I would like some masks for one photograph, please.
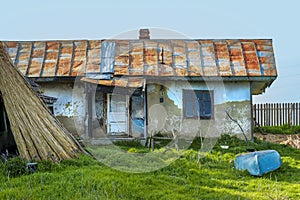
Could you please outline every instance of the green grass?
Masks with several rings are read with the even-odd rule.
[[[290,126],[287,124],[280,126],[265,126],[261,127],[265,133],[280,134],[300,134],[300,126]],[[257,126],[256,128],[255,126],[254,131],[256,132],[260,132]]]
[[[158,170],[145,173],[129,173],[115,170],[100,163],[85,155],[81,155],[78,159],[67,160],[57,164],[47,161],[40,162],[38,172],[14,177],[9,176],[4,170],[8,168],[2,162],[0,180],[0,199],[300,199],[300,151],[287,146],[257,140],[249,145],[257,150],[274,149],[280,153],[283,163],[280,169],[259,177],[254,177],[245,172],[235,170],[232,162],[239,153],[245,152],[248,147],[245,142],[233,137],[223,136],[211,152],[202,154],[199,159],[197,150],[200,144],[200,140],[195,140],[192,144],[190,150],[180,151],[179,159],[173,162],[168,160],[168,156],[174,156],[178,153],[172,149],[163,156],[159,153],[163,149],[156,149],[151,154],[150,158],[158,162],[155,156],[160,155],[160,162],[169,162],[172,163]],[[121,164],[131,167],[135,165],[146,166],[147,162],[141,160],[139,156],[145,156],[148,149],[143,147],[136,143],[121,143],[119,152],[110,147],[106,146],[106,153],[113,152],[117,162],[111,164],[121,168]],[[130,162],[123,162],[120,155],[135,155]],[[219,144],[226,144],[230,146],[229,150],[220,149]]]

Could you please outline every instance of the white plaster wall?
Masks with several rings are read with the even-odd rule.
[[[182,104],[183,106],[182,99],[183,99],[182,95],[182,91],[183,89],[192,90],[213,90],[214,92],[214,105],[226,103],[224,102],[241,101],[250,100],[251,96],[250,91],[250,83],[248,82],[207,82],[208,83],[200,82],[180,82],[182,81],[171,82],[171,81],[164,84],[169,90],[168,90],[167,94],[169,98],[173,99],[175,103],[178,107],[182,109]]]
[[[198,134],[199,130],[208,133],[205,135],[216,135],[223,133],[241,134],[241,131],[236,123],[235,123],[227,117],[225,110],[227,110],[231,117],[239,121],[246,134],[250,135],[251,131],[251,108],[250,101],[251,97],[250,90],[250,82],[198,82],[176,81],[168,81],[170,82],[161,83],[166,89],[166,97],[171,100],[178,109],[177,111],[167,105],[159,102],[160,95],[160,86],[154,83],[148,85],[147,89],[148,95],[148,116],[150,133],[164,132],[170,132],[171,129],[180,129],[179,125],[183,120],[184,124],[181,128],[181,132],[187,134]],[[182,103],[183,98],[182,93],[183,89],[192,90],[214,90],[214,120],[208,120],[183,119],[182,114],[183,102]],[[159,120],[156,120],[155,116],[157,116]]]
[[[226,94],[226,102],[239,101],[250,101],[251,97],[250,82],[226,82],[224,83]]]
[[[57,98],[57,101],[53,104],[54,110],[54,115],[57,116],[64,116],[68,117],[77,116],[84,113],[84,98],[82,98],[84,95],[84,89],[82,88],[74,88],[73,84],[67,83],[42,83],[40,85],[45,95]],[[73,90],[79,91],[73,94]]]
[[[85,96],[84,89],[83,85],[69,83],[57,82],[59,83],[52,82],[47,83],[39,83],[40,86],[45,95],[57,98],[57,101],[53,105],[54,114],[62,123],[68,130],[74,134],[79,134],[84,133],[85,127],[85,113],[86,115],[85,108]]]

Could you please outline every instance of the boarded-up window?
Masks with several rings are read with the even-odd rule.
[[[183,90],[183,107],[184,117],[187,118],[213,119],[213,91],[205,90]]]

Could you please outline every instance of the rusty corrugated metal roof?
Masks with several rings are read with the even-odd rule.
[[[107,86],[121,87],[132,88],[138,88],[143,86],[144,80],[143,78],[139,77],[122,77],[120,78],[116,77],[110,80],[99,80],[82,77],[81,80],[87,82],[91,83],[96,84]]]
[[[249,39],[209,40],[171,40],[81,40],[59,41],[7,41],[7,50],[15,66],[27,77],[67,77],[84,76],[85,73],[100,73],[102,67],[111,67],[105,65],[104,60],[113,64],[113,72],[114,76],[122,75],[139,76],[219,76],[226,77],[237,76],[241,77],[262,76],[277,76],[272,40],[268,39]],[[105,48],[102,47],[105,42],[110,44],[110,48]],[[108,49],[115,52],[102,52]],[[113,58],[108,58],[108,56],[113,56]]]

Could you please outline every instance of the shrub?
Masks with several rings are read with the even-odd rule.
[[[52,162],[54,161],[48,160],[42,160],[44,161],[39,161],[38,164],[38,171],[43,172],[51,172],[56,171],[60,168],[59,164]]]
[[[4,167],[3,171],[4,175],[11,177],[18,177],[22,175],[28,174],[28,171],[26,167],[26,160],[19,157],[15,157],[6,161],[3,166]]]
[[[287,124],[279,126],[265,126],[261,127],[264,131],[264,132],[268,133],[277,134],[295,134],[300,133],[300,126],[291,126]],[[254,130],[255,132],[259,132],[259,131],[258,127],[255,127]]]
[[[77,158],[70,159],[64,160],[62,160],[60,164],[66,166],[71,166],[80,167],[92,165],[96,163],[96,162],[92,157],[87,155],[82,154]]]

